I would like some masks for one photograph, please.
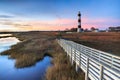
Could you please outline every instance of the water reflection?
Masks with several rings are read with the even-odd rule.
[[[19,42],[21,42],[15,37],[9,37],[5,38],[0,38],[0,52],[1,52],[10,48],[10,46],[15,44]]]
[[[45,56],[43,60],[40,61],[35,65],[34,66],[20,69],[16,69],[14,65],[15,64],[15,60],[11,59],[8,59],[8,56],[0,56],[0,80],[42,80],[46,77],[44,77],[46,71],[49,66],[51,66],[51,62],[49,61],[51,61],[51,57],[47,56]],[[0,38],[0,52],[1,52],[10,48],[10,46],[15,44],[20,41],[16,38],[14,37],[9,37],[7,38]]]
[[[49,66],[51,66],[50,60],[51,62],[51,57],[47,56],[45,56],[43,60],[39,62],[34,66],[20,69],[16,69],[14,66],[15,61],[7,58],[7,56],[2,56],[2,58],[0,58],[0,66],[1,64],[0,69],[0,80],[44,80],[45,76],[44,76],[46,71]]]
[[[0,34],[0,37],[7,36],[12,36],[12,34]]]

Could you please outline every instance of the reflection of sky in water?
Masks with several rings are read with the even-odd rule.
[[[48,56],[44,57],[44,59],[36,64],[35,66],[24,68],[20,69],[16,69],[14,66],[15,60],[7,59],[7,56],[4,56],[0,57],[0,80],[43,80],[45,73],[48,67],[51,66],[51,62],[50,64],[51,58]]]
[[[0,38],[0,52],[1,52],[10,48],[10,46],[15,44],[20,41],[16,38],[14,37],[9,37],[7,38]]]
[[[11,48],[8,46],[2,46],[4,47],[0,47],[0,52],[2,52]]]
[[[2,36],[11,36],[13,34],[0,34],[0,38]]]
[[[0,56],[0,80],[42,80],[43,77],[44,79],[44,75],[46,71],[46,69],[50,66],[51,66],[50,60],[51,62],[51,57],[48,56],[44,57],[45,58],[34,65],[35,66],[20,69],[16,69],[14,65],[15,65],[15,60],[11,59],[8,59],[8,56]],[[7,38],[0,38],[0,52],[1,52],[10,48],[10,46],[15,44],[20,41],[16,38],[14,37],[9,37]]]

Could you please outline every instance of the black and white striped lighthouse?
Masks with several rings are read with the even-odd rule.
[[[78,17],[78,27],[77,32],[82,32],[81,27],[81,14],[79,10]]]

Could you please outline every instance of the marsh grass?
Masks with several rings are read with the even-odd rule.
[[[3,55],[9,55],[9,58],[16,59],[16,60],[15,64],[16,68],[21,68],[31,66],[36,64],[36,62],[42,59],[43,59],[43,58],[47,53],[48,55],[50,51],[52,47],[51,48],[52,44],[52,39],[53,41],[52,37],[53,38],[52,36],[48,36],[49,34],[47,36],[47,33],[37,32],[27,32],[25,33],[14,33],[13,35],[23,41],[21,41],[21,42],[17,44],[12,46],[10,50],[5,51],[0,54]]]

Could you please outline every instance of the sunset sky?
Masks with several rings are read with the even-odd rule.
[[[120,0],[0,0],[0,31],[22,31],[41,30],[63,30],[67,28],[69,29],[73,27],[77,27],[77,22],[78,16],[77,18],[78,11],[80,11],[82,15],[82,28],[86,29],[87,28],[95,27],[101,29],[106,29],[111,26],[120,26]]]

